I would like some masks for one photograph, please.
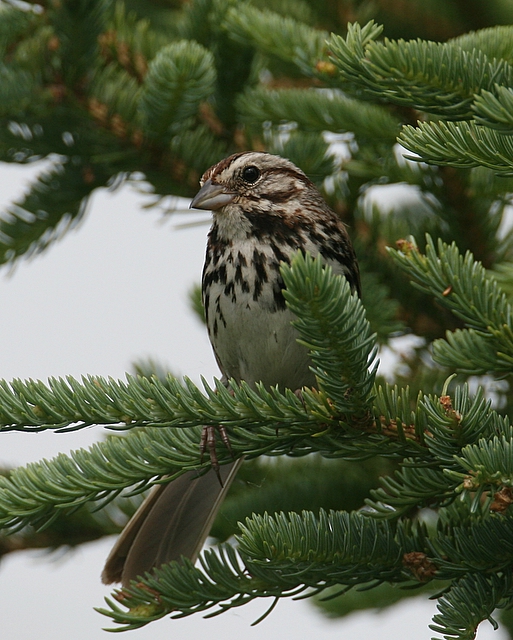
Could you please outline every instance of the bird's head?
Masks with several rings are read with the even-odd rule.
[[[300,204],[302,196],[317,190],[303,172],[288,160],[272,154],[257,152],[246,152],[232,155],[207,170],[201,178],[201,188],[191,203],[191,208],[218,211],[234,203],[240,207],[268,211],[279,205],[295,203]]]

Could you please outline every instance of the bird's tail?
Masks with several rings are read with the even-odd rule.
[[[106,584],[121,582],[125,587],[133,580],[149,571],[173,560],[179,560],[183,556],[195,561],[208,535],[216,515],[241,463],[241,459],[230,464],[222,466],[220,470],[222,486],[212,470],[201,476],[195,471],[189,471],[168,484],[155,486],[136,512],[120,535],[109,555],[102,573],[102,581]]]

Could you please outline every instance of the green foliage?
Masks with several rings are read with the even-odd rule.
[[[111,0],[63,0],[58,3],[51,3],[48,12],[48,17],[53,26],[55,37],[57,38],[60,51],[59,60],[59,70],[62,74],[65,82],[72,86],[83,79],[84,75],[88,74],[96,59],[99,38],[111,9]]]
[[[204,308],[202,300],[202,294],[201,287],[198,283],[189,290],[189,301],[192,309],[200,321],[205,325],[205,315]]]
[[[410,589],[388,583],[382,583],[378,585],[372,583],[348,590],[337,587],[327,589],[314,600],[315,604],[330,617],[337,618],[346,616],[358,611],[369,610],[378,613],[390,607],[407,598],[424,596],[440,590],[441,585],[430,583],[423,587]]]
[[[509,26],[499,26],[468,33],[453,39],[452,42],[465,51],[471,51],[474,49],[478,49],[484,52],[490,58],[502,59],[508,62],[513,61],[513,47],[511,38],[513,35],[513,27]]]
[[[353,414],[357,417],[364,417],[372,397],[372,390],[376,369],[374,362],[376,357],[375,338],[370,332],[363,308],[356,294],[350,294],[350,285],[346,279],[332,277],[329,268],[323,269],[321,261],[312,259],[307,255],[304,259],[299,252],[297,257],[290,265],[282,265],[281,271],[286,285],[284,295],[289,307],[298,317],[294,324],[301,336],[301,341],[310,351],[320,391],[329,397],[341,414]],[[302,313],[306,306],[310,310],[308,314]]]
[[[342,333],[332,331],[323,339],[318,338],[313,356],[321,390],[342,341],[355,357],[341,373],[338,383],[341,407],[337,407],[325,393],[306,389],[301,400],[291,392],[267,391],[261,387],[255,392],[245,384],[230,383],[232,394],[220,382],[213,390],[205,381],[203,392],[186,379],[182,383],[170,376],[163,380],[128,376],[126,382],[90,377],[79,382],[72,378],[50,380],[48,386],[39,381],[0,382],[1,420],[5,431],[55,429],[62,432],[99,424],[125,430],[140,427],[123,438],[112,438],[91,448],[14,470],[8,478],[1,478],[3,490],[0,494],[0,518],[4,526],[17,528],[32,524],[39,526],[55,516],[60,509],[72,509],[88,501],[110,501],[122,490],[135,485],[136,493],[165,475],[171,479],[190,469],[207,469],[209,464],[198,459],[198,427],[204,424],[227,424],[237,421],[232,446],[235,455],[303,455],[315,451],[338,457],[355,458],[372,455],[377,446],[388,448],[391,453],[406,446],[389,442],[374,428],[374,438],[365,437],[362,428],[373,429],[372,420],[361,413],[370,411],[373,374],[365,368],[355,378],[354,371],[363,349],[371,357],[373,347],[359,299],[352,295],[345,280],[321,269],[321,262],[298,255],[284,275],[292,303],[306,312],[302,314],[308,328],[298,323],[299,333],[319,336],[327,322],[338,323],[340,311],[349,317]],[[343,397],[349,383],[360,391],[352,408]],[[348,428],[348,422],[352,427],[347,434],[338,436],[337,450],[332,450],[333,430]],[[301,274],[311,281],[310,290],[300,299]],[[329,291],[338,288],[340,305],[334,309]],[[229,463],[231,458],[226,451],[220,453],[220,463]],[[280,432],[276,435],[275,424],[280,424]]]
[[[512,133],[513,116],[511,114],[511,110],[513,106],[513,94],[511,88],[498,85],[496,87],[496,95],[490,92],[484,90],[476,98],[475,103],[476,119],[478,123],[498,130],[504,133]]]
[[[454,43],[440,43],[421,41],[391,41],[387,39],[382,43],[376,41],[382,29],[370,22],[363,29],[358,25],[348,25],[348,37],[332,36],[329,42],[330,51],[335,65],[340,69],[341,79],[349,83],[354,90],[374,99],[385,100],[401,105],[412,107],[444,118],[463,119],[472,117],[471,107],[474,95],[481,89],[491,89],[496,85],[510,85],[513,78],[513,70],[504,60],[490,59],[483,52],[476,48],[466,51]]]
[[[477,374],[489,372],[508,373],[512,372],[513,356],[513,337],[511,325],[513,315],[511,306],[495,280],[487,276],[482,266],[474,261],[472,255],[468,252],[464,257],[460,255],[454,242],[450,247],[439,241],[437,254],[433,241],[428,237],[426,256],[422,256],[414,245],[407,246],[406,252],[390,251],[396,262],[412,277],[417,287],[432,294],[439,303],[449,309],[465,323],[467,329],[447,333],[446,340],[436,340],[433,345],[433,357],[441,364],[463,372]]]
[[[150,65],[142,90],[140,102],[141,117],[144,129],[151,136],[164,136],[176,132],[191,118],[197,114],[200,103],[208,98],[212,92],[215,79],[215,72],[212,55],[199,44],[181,41],[162,48]]]
[[[362,28],[358,25],[349,25],[347,38],[332,36],[330,42],[331,55],[346,89],[374,100],[386,100],[398,105],[426,112],[437,117],[461,122],[419,122],[416,126],[406,125],[399,139],[404,146],[418,155],[414,158],[435,164],[462,167],[485,166],[505,175],[511,175],[512,146],[509,137],[488,129],[495,129],[506,135],[512,127],[507,112],[511,102],[509,86],[513,83],[513,71],[509,63],[511,51],[508,41],[512,29],[488,30],[443,43],[420,41],[376,41],[382,30],[371,22]]]
[[[399,306],[396,300],[390,297],[390,289],[385,284],[381,284],[376,274],[369,271],[364,271],[361,278],[362,284],[362,298],[363,304],[366,309],[366,314],[371,330],[376,336],[379,343],[387,343],[391,335],[395,333],[398,334],[403,332],[404,326],[398,318],[398,314]]]
[[[59,164],[49,171],[40,175],[25,198],[9,207],[6,217],[0,222],[0,231],[3,242],[1,258],[2,263],[12,261],[20,254],[27,256],[36,251],[40,251],[81,219],[85,209],[85,197],[92,191],[83,182],[83,168],[70,166],[69,162],[64,166]],[[83,197],[70,202],[70,191],[77,196],[77,182],[80,186]]]
[[[197,175],[202,175],[205,165],[206,158],[209,167],[219,161],[223,156],[225,152],[225,144],[220,140],[204,125],[199,125],[196,129],[188,131],[179,135],[175,136],[171,142],[171,147],[179,160],[185,163],[189,170],[195,171]]]
[[[400,140],[404,147],[417,154],[426,162],[457,167],[469,167],[484,166],[506,176],[513,176],[513,166],[511,158],[513,154],[513,143],[510,136],[504,136],[497,132],[478,125],[474,122],[462,122],[457,124],[449,122],[421,123],[416,127],[406,126],[401,133]]]
[[[398,132],[399,124],[387,110],[371,104],[364,104],[333,90],[316,90],[284,89],[271,91],[257,88],[243,94],[238,101],[242,121],[258,130],[262,127],[262,122],[270,121],[274,124],[293,121],[302,129],[307,131],[322,132],[327,130],[333,132],[354,132],[358,139],[375,140],[394,143]]]
[[[123,163],[125,167],[136,158],[133,150],[124,149],[111,134],[106,134],[93,128],[81,113],[77,114],[68,109],[62,107],[55,110],[57,121],[47,116],[33,117],[20,124],[15,121],[9,122],[0,142],[0,157],[5,161],[20,163],[31,162],[45,154],[41,151],[51,144],[57,156],[53,156],[51,166],[37,177],[23,198],[9,206],[0,220],[0,263],[12,263],[20,256],[28,257],[44,249],[75,225],[86,212],[88,197],[98,185],[106,184],[118,171]]]
[[[503,605],[511,596],[511,578],[508,574],[493,575],[485,577],[478,574],[463,578],[456,583],[440,600],[438,607],[440,613],[434,616],[434,625],[429,625],[431,629],[447,637],[464,640],[472,640],[475,636],[477,625],[483,620],[489,620],[496,629],[498,626],[491,616],[498,605]]]
[[[304,71],[308,72],[323,55],[327,33],[310,27],[292,18],[281,16],[270,11],[261,11],[248,4],[233,6],[227,13],[224,28],[229,32],[231,37],[245,44],[251,44],[261,51],[297,65]]]
[[[358,90],[375,100],[387,100],[396,104],[412,107],[441,117],[453,119],[466,119],[472,117],[472,102],[475,94],[482,89],[490,90],[496,85],[511,85],[513,70],[505,60],[490,58],[477,47],[466,50],[455,42],[443,43],[421,41],[396,41],[385,39],[383,43],[377,41],[382,29],[370,21],[363,29],[357,24],[348,26],[347,38],[331,35],[329,46],[333,62],[340,70],[340,79],[349,83],[352,90]]]
[[[97,0],[63,1],[36,5],[0,4],[0,161],[22,164],[45,158],[51,161],[19,201],[7,206],[0,219],[0,261],[10,263],[44,249],[85,216],[91,193],[137,170],[159,194],[192,195],[205,168],[232,152],[256,147],[287,156],[309,175],[353,233],[362,271],[362,302],[352,295],[346,282],[307,256],[283,267],[286,295],[303,342],[311,351],[319,390],[304,389],[302,395],[234,384],[198,387],[146,362],[124,380],[91,377],[0,382],[0,431],[74,430],[95,424],[127,433],[75,453],[23,467],[0,479],[0,522],[7,533],[42,536],[30,527],[44,527],[53,545],[80,540],[65,529],[79,519],[90,538],[115,529],[111,515],[127,503],[130,512],[140,493],[153,483],[168,482],[188,469],[208,470],[198,453],[199,429],[205,424],[229,427],[234,456],[247,458],[214,532],[222,541],[238,531],[238,549],[228,544],[202,555],[199,566],[170,564],[114,596],[105,612],[122,628],[135,628],[165,615],[179,616],[214,609],[214,614],[256,599],[343,592],[340,614],[375,603],[376,588],[383,607],[407,594],[443,589],[432,629],[447,638],[473,638],[478,624],[511,604],[513,441],[510,381],[513,359],[512,296],[513,232],[506,222],[513,186],[512,10],[499,0],[448,4],[433,0],[404,3],[235,2],[231,0],[197,0],[171,3]],[[396,352],[396,371],[377,377],[378,345]],[[415,335],[417,347],[403,354],[393,338],[406,333]],[[490,381],[502,379],[500,393],[487,397]],[[232,459],[219,443],[221,465]],[[399,237],[425,237],[425,246]],[[394,193],[385,207],[379,194]],[[193,304],[202,312],[197,290]],[[93,517],[89,511],[108,506]]]
[[[139,104],[141,96],[141,88],[136,79],[126,70],[117,68],[116,64],[112,63],[97,71],[92,79],[91,94],[91,101],[96,100],[98,104],[104,105],[105,109],[104,117],[110,119],[121,116],[123,122],[129,123],[133,126],[139,124]]]
[[[70,549],[84,543],[96,540],[119,531],[119,527],[110,515],[114,515],[114,510],[105,509],[98,513],[93,513],[88,504],[69,514],[62,513],[55,517],[43,530],[30,527],[26,527],[15,533],[3,532],[0,538],[0,558],[15,550],[44,549],[51,551],[61,548]]]
[[[485,401],[481,390],[474,398],[470,398],[467,389],[458,387],[454,400],[454,406],[447,407],[447,402],[443,398],[423,397],[419,407],[429,429],[425,436],[426,451],[417,453],[416,457],[404,459],[394,477],[388,477],[383,479],[381,488],[373,492],[373,499],[366,501],[378,517],[393,518],[405,514],[412,508],[443,506],[455,499],[461,479],[459,475],[455,476],[451,471],[460,472],[461,464],[456,457],[462,448],[482,437],[493,438],[496,434],[508,432],[509,422],[490,409],[490,402]]]
[[[282,457],[269,458],[261,457],[250,461],[245,460],[229,493],[222,506],[221,511],[210,534],[220,541],[225,541],[239,532],[239,523],[244,521],[253,514],[310,511],[317,514],[321,509],[351,511],[359,508],[369,495],[370,490],[378,486],[380,476],[391,472],[394,466],[393,461],[373,458],[367,461],[348,461],[336,458],[330,459],[317,455],[298,458]]]
[[[211,551],[204,554],[199,568],[194,568],[188,561],[184,566],[173,563],[149,576],[142,585],[134,584],[123,592],[123,602],[134,614],[123,615],[122,609],[111,601],[109,615],[127,629],[133,629],[173,611],[176,618],[218,606],[213,615],[231,607],[240,606],[257,597],[296,596],[309,587],[316,591],[337,584],[351,586],[362,584],[371,577],[364,567],[373,566],[371,574],[378,584],[384,579],[411,585],[415,559],[426,559],[421,549],[429,549],[429,544],[424,527],[400,526],[393,530],[388,523],[377,521],[360,514],[331,513],[321,512],[318,519],[308,513],[271,516],[257,516],[247,520],[239,537],[239,556],[230,547],[222,546],[217,554]],[[436,615],[434,630],[458,638],[472,638],[478,622],[489,618],[497,605],[504,606],[507,598],[511,597],[511,577],[503,571],[489,577],[474,572],[461,579],[457,570],[446,568],[439,571],[440,576],[455,578],[453,586],[444,594],[439,605],[440,614]],[[424,568],[427,572],[443,559],[431,550],[431,558]],[[155,599],[155,593],[166,593],[166,599]],[[190,593],[198,593],[198,598],[183,597]],[[220,588],[213,590],[212,583],[220,584]]]
[[[220,608],[214,614],[235,606],[240,606],[258,597],[296,596],[308,589],[321,590],[328,586],[346,583],[355,585],[362,579],[355,576],[356,568],[367,564],[379,566],[382,579],[393,579],[406,582],[409,576],[403,574],[401,551],[415,544],[421,544],[423,533],[421,529],[399,528],[395,534],[387,522],[380,523],[363,515],[321,511],[318,518],[308,513],[255,516],[242,525],[238,553],[230,546],[222,546],[218,552],[209,551],[203,554],[199,568],[194,568],[188,560],[182,565],[173,563],[156,572],[142,585],[133,585],[125,591],[124,605],[133,610],[133,614],[125,614],[121,608],[109,600],[110,611],[101,610],[127,629],[134,629],[174,611],[177,618],[217,606]],[[158,593],[166,592],[166,599],[158,602],[150,589]],[[295,561],[289,561],[292,553]]]
[[[35,21],[35,13],[28,11],[23,11],[18,8],[2,3],[0,6],[0,47],[3,57],[8,49],[8,47],[17,41],[22,35],[26,34],[30,27]]]
[[[167,11],[156,20],[149,13],[142,18],[136,11],[128,10],[127,3],[117,0],[113,12],[108,21],[108,31],[103,33],[100,39],[104,46],[111,48],[112,56],[121,69],[128,69],[136,76],[143,77],[145,73],[145,62],[153,59],[160,49],[168,43],[170,33],[175,38],[179,37],[176,21],[176,16]],[[115,34],[115,40],[111,37]]]
[[[21,70],[14,71],[8,67],[1,65],[0,68],[0,117],[4,117],[9,114],[26,108],[29,104],[37,85],[32,75]]]

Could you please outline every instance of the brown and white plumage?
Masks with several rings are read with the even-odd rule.
[[[292,315],[286,306],[282,291],[284,285],[280,273],[280,262],[287,262],[298,249],[322,256],[336,273],[345,275],[355,289],[359,291],[359,275],[355,256],[344,225],[327,205],[317,189],[304,173],[287,160],[270,154],[251,152],[231,156],[207,171],[202,178],[203,186],[191,206],[214,207],[214,221],[209,234],[203,277],[203,298],[209,335],[221,370],[226,377],[252,385],[256,382],[294,389],[316,385],[306,349],[296,342],[297,334],[291,325]],[[256,180],[252,183],[245,179],[245,173]]]
[[[224,379],[244,380],[252,386],[257,382],[295,390],[316,384],[307,350],[297,342],[297,331],[290,325],[293,318],[284,301],[280,264],[288,261],[298,249],[323,258],[335,272],[346,277],[354,291],[360,292],[358,264],[345,227],[328,206],[315,186],[299,168],[285,158],[265,153],[249,152],[232,155],[206,171],[201,180],[201,188],[190,207],[212,210],[214,218],[209,234],[202,283],[203,299],[209,336]],[[199,477],[195,472],[188,472],[172,483],[154,489],[122,533],[107,561],[102,577],[105,582],[121,581],[124,585],[145,572],[184,555],[194,560],[199,552],[219,507],[239,465],[240,461],[222,467],[222,486],[212,472]]]

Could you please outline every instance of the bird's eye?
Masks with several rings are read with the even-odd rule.
[[[254,184],[259,178],[261,174],[259,169],[255,166],[251,165],[252,166],[245,167],[242,172],[242,177],[244,181],[250,184]]]

